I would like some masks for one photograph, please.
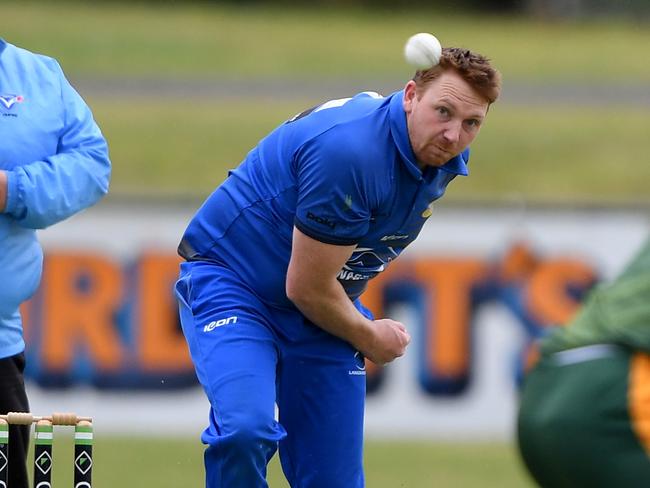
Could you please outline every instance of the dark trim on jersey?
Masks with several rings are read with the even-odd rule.
[[[188,262],[193,262],[200,261],[212,263],[220,265],[224,265],[224,263],[221,263],[218,259],[206,257],[199,254],[187,240],[184,237],[178,246],[177,251],[178,255],[183,258]]]
[[[297,217],[294,220],[294,224],[296,228],[306,235],[320,242],[327,244],[345,246],[356,245],[362,238],[348,239],[334,237],[330,235],[321,234],[316,232],[299,221]]]
[[[290,119],[285,122],[285,124],[291,123],[296,121],[310,114],[315,110],[323,104],[318,104],[320,105],[315,105],[297,114]]]
[[[177,250],[178,255],[188,261],[196,260],[197,258],[201,258],[199,254],[187,240],[184,237],[179,244]]]
[[[0,40],[0,53],[1,55],[7,45],[6,41],[4,41],[1,37]]]

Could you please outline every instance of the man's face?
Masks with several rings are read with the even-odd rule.
[[[406,84],[403,105],[406,113],[409,137],[414,153],[422,170],[427,166],[439,167],[463,151],[474,140],[487,113],[489,104],[469,84],[453,71],[446,71],[428,85],[419,99],[417,95],[414,81],[410,81]]]

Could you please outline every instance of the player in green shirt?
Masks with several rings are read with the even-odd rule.
[[[558,329],[540,343],[541,358],[526,378],[522,395],[517,427],[520,453],[530,473],[541,486],[554,488],[571,487],[650,487],[650,239],[635,258],[613,283],[597,287],[591,294],[573,321],[566,327]]]

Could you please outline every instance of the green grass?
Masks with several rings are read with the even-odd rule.
[[[112,190],[116,193],[141,193],[188,194],[199,195],[208,193],[225,178],[228,169],[235,167],[252,147],[272,128],[307,106],[299,102],[283,103],[236,100],[204,101],[190,98],[179,103],[169,103],[163,100],[150,102],[124,101],[100,101],[92,103],[94,113],[109,143],[111,158],[114,164]]]
[[[650,114],[647,110],[630,108],[569,108],[556,106],[528,107],[497,106],[492,108],[487,121],[473,147],[470,178],[458,178],[450,187],[446,200],[474,200],[522,198],[531,201],[554,202],[648,202],[647,183],[650,179],[650,166],[639,162],[641,155],[650,153],[650,140],[647,136]],[[263,136],[276,125],[316,101],[228,100],[185,100],[180,103],[161,101],[109,101],[98,99],[90,102],[109,142],[114,166],[112,189],[113,195],[154,193],[201,196],[208,194]]]
[[[421,30],[434,31],[445,43],[472,46],[490,55],[503,72],[505,81],[527,80],[534,83],[650,83],[650,63],[644,62],[638,47],[650,45],[650,29],[645,25],[616,21],[544,23],[512,18],[459,16],[449,12],[403,10],[399,12],[298,10],[192,4],[136,5],[116,3],[3,1],[3,36],[11,42],[56,56],[70,75],[96,77],[169,77],[181,80],[318,78],[321,82],[329,79],[404,80],[410,73],[401,56],[401,46],[408,35]],[[650,152],[650,113],[644,107],[577,108],[551,104],[543,106],[512,106],[496,104],[474,146],[470,178],[460,178],[451,185],[446,201],[521,199],[536,202],[648,202],[647,183],[650,179],[650,166],[638,161]],[[207,195],[267,132],[294,113],[323,100],[272,100],[272,93],[251,93],[248,99],[197,98],[106,98],[96,94],[89,101],[110,145],[114,169],[112,195],[188,195],[199,198]]]
[[[650,124],[650,111],[642,108],[637,109],[604,107],[574,108],[547,105],[543,107],[525,107],[495,106],[478,138],[472,146],[474,157],[471,161],[471,176],[454,182],[449,195],[466,200],[492,198],[499,199],[515,197],[533,201],[557,202],[648,203],[647,183],[650,179],[650,167],[639,162],[650,149],[650,139],[646,136]]]
[[[408,36],[419,31],[431,31],[445,44],[472,48],[489,56],[502,71],[506,80],[573,80],[595,83],[611,81],[650,82],[650,63],[644,62],[642,46],[650,46],[650,30],[647,25],[606,19],[600,21],[541,23],[529,19],[463,15],[451,9],[441,11],[413,9],[391,12],[369,9],[364,11],[273,9],[252,5],[236,7],[179,4],[149,5],[78,2],[77,3],[4,1],[2,37],[10,41],[57,57],[69,73],[97,76],[203,78],[208,77],[303,78],[402,78],[411,72],[402,59],[402,46]]]
[[[174,103],[142,102],[100,102],[92,104],[95,114],[109,143],[113,165],[113,178],[112,189],[115,194],[126,193],[207,194],[226,177],[228,169],[234,168],[265,133],[300,110],[309,106],[299,103],[286,103],[238,101],[205,102],[198,100]]]
[[[427,488],[435,486],[461,488],[481,488],[488,487],[511,488],[524,488],[533,486],[524,472],[516,453],[512,447],[504,444],[476,444],[374,441],[367,444],[365,458],[367,486],[371,488]],[[198,441],[172,438],[138,438],[105,436],[97,439],[94,450],[93,487],[98,488],[122,487],[127,488],[142,486],[164,488],[195,487],[203,486],[204,479],[202,459],[203,447]],[[60,487],[72,485],[72,437],[57,431],[55,438],[53,484]],[[271,488],[289,488],[283,476],[276,455],[270,465],[268,478]]]

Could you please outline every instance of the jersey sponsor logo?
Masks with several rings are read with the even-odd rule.
[[[9,110],[16,104],[24,102],[24,97],[21,95],[6,94],[2,94],[0,97],[0,104]]]
[[[316,215],[311,212],[307,212],[307,218],[316,222],[322,225],[324,225],[328,227],[333,230],[336,226],[336,222],[332,222],[332,221],[324,217],[321,217]]]
[[[408,239],[411,236],[407,235],[400,234],[397,234],[393,235],[388,235],[384,236],[379,240],[383,242],[387,241],[402,240]]]
[[[337,279],[347,281],[356,281],[370,279],[366,275],[343,269],[337,274]]]
[[[216,328],[226,325],[231,324],[236,324],[238,317],[236,316],[232,316],[225,319],[221,319],[216,321],[213,321],[203,327],[203,332],[210,332]]]
[[[361,376],[366,376],[366,370],[365,359],[358,350],[354,355],[355,365],[356,370],[348,370],[348,375]]]
[[[337,279],[344,281],[355,281],[368,280],[378,273],[384,271],[385,266],[399,255],[392,247],[386,247],[386,254],[379,255],[376,249],[368,248],[357,248],[337,275]]]
[[[383,271],[388,263],[392,262],[399,254],[396,250],[389,246],[385,248],[385,252],[379,253],[378,250],[371,248],[365,248],[361,247],[356,249],[348,260],[343,268],[344,270],[369,273],[375,274]]]
[[[365,359],[363,355],[358,351],[353,355],[357,364],[356,363],[356,367],[358,370],[365,371],[366,369]]]

